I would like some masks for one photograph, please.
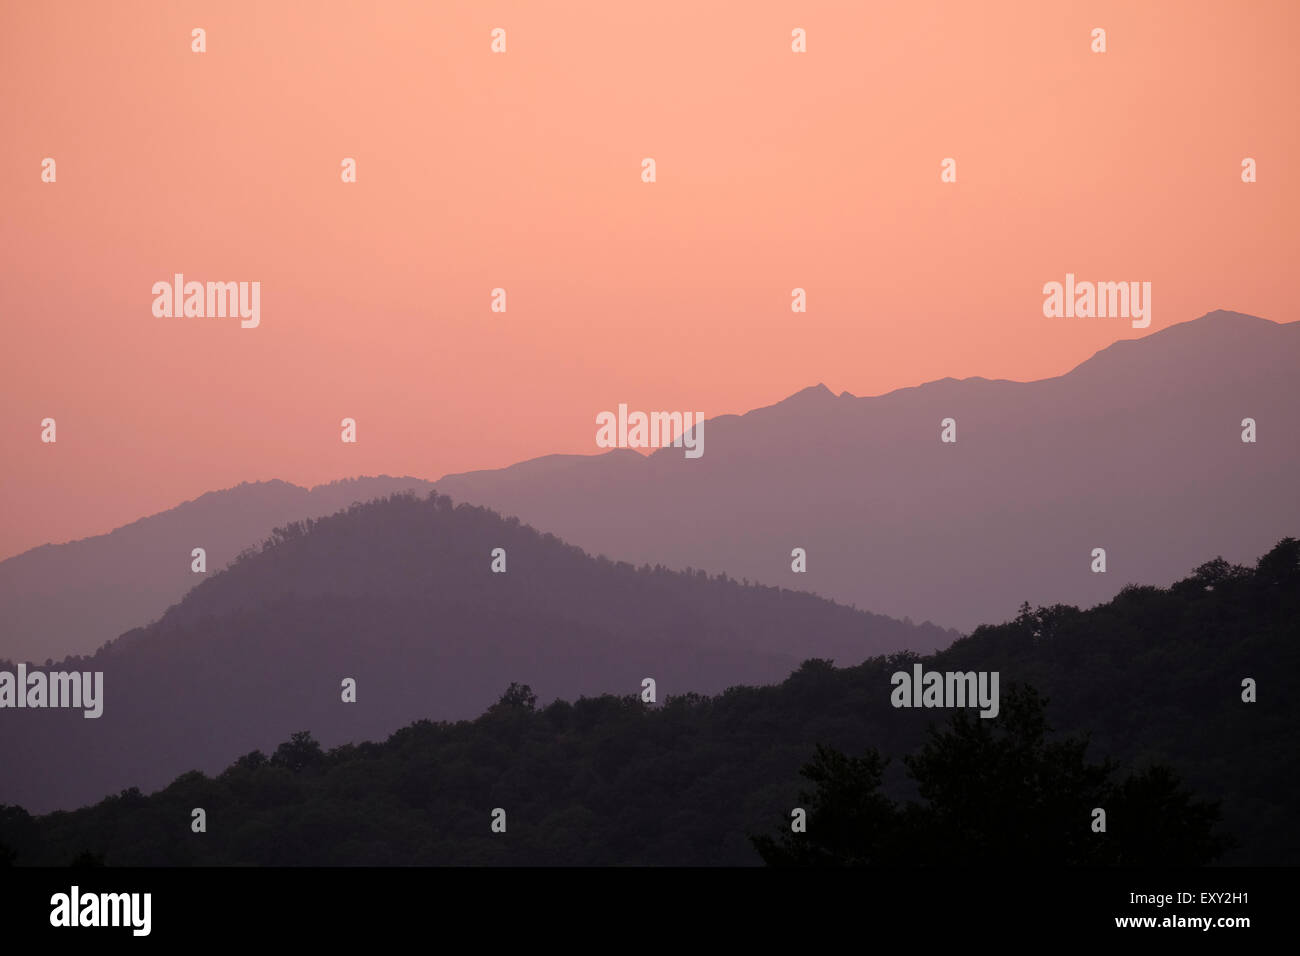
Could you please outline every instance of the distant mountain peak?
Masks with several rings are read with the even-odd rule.
[[[807,387],[789,396],[779,404],[814,400],[835,399],[836,395],[822,382],[812,386]]]
[[[1238,322],[1257,323],[1280,324],[1252,314],[1238,312],[1232,310],[1216,309],[1188,322],[1179,324],[1186,325],[1205,322]]]
[[[1188,361],[1193,357],[1205,363],[1216,363],[1222,360],[1225,349],[1236,350],[1250,343],[1261,343],[1266,335],[1271,342],[1279,332],[1285,337],[1288,326],[1300,326],[1300,323],[1282,323],[1250,314],[1220,309],[1207,313],[1195,319],[1170,325],[1148,335],[1118,340],[1099,350],[1071,370],[1070,375],[1118,361],[1130,361],[1138,357],[1180,356],[1179,361]]]

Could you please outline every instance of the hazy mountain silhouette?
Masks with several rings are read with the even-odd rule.
[[[1132,587],[1095,609],[1024,607],[1013,621],[977,630],[929,659],[901,653],[841,669],[810,659],[776,687],[735,687],[718,696],[666,695],[649,707],[634,692],[539,705],[527,688],[503,683],[499,700],[472,722],[415,722],[383,741],[322,751],[309,715],[260,753],[246,753],[215,778],[188,772],[151,797],[130,789],[86,809],[37,818],[0,805],[0,864],[59,865],[82,858],[111,865],[730,864],[758,863],[751,834],[770,862],[1047,867],[1085,863],[1192,865],[1222,857],[1225,864],[1294,864],[1300,860],[1300,813],[1296,805],[1300,752],[1293,744],[1300,703],[1288,684],[1300,665],[1300,542],[1286,538],[1248,568],[1213,559],[1169,588]],[[920,664],[928,671],[999,671],[1000,716],[986,721],[973,710],[894,708],[892,674]],[[489,812],[497,806],[509,812],[508,836],[489,832]],[[331,526],[327,543],[358,543],[349,524]],[[807,833],[791,834],[791,807],[809,810]],[[209,832],[190,833],[191,809],[206,808]],[[249,647],[240,662],[255,668],[268,654]],[[1243,700],[1245,677],[1258,680],[1258,702]],[[1107,811],[1107,832],[1093,831],[1094,807]],[[673,577],[646,579],[674,592]],[[302,563],[291,547],[283,559]],[[158,708],[156,723],[174,717]]]
[[[876,397],[837,396],[819,384],[768,408],[706,421],[704,457],[688,461],[680,449],[547,458],[509,468],[443,477],[438,491],[511,514],[591,551],[676,567],[689,565],[803,589],[892,616],[927,620],[968,631],[980,622],[1006,620],[1024,599],[1091,606],[1112,597],[1127,582],[1162,584],[1213,552],[1243,562],[1300,524],[1300,327],[1229,312],[1216,312],[1140,339],[1117,342],[1059,378],[1030,382],[946,379]],[[940,422],[949,416],[957,421],[957,443],[940,443]],[[807,550],[807,573],[791,573],[793,547]],[[1258,422],[1258,443],[1241,442],[1242,419]],[[1107,551],[1107,573],[1091,573],[1091,551]]]
[[[130,785],[152,788],[191,768],[214,772],[243,752],[269,747],[306,725],[327,745],[384,736],[416,718],[462,719],[483,711],[512,679],[529,683],[542,698],[621,691],[640,693],[644,677],[656,679],[658,694],[719,691],[733,684],[778,682],[809,653],[850,664],[901,647],[941,648],[960,635],[931,626],[915,626],[848,608],[804,593],[599,559],[483,508],[452,505],[445,495],[419,499],[412,494],[354,506],[344,513],[278,529],[271,542],[203,582],[152,625],[127,632],[89,658],[65,660],[54,669],[104,672],[103,716],[86,720],[81,711],[5,709],[0,746],[0,800],[38,809],[79,805]],[[341,702],[343,678],[357,681],[356,703]],[[496,547],[506,549],[506,574],[489,570]]]
[[[0,563],[0,655],[35,660],[91,651],[123,630],[154,620],[196,582],[187,557],[193,546],[207,546],[209,573],[286,521],[318,515],[401,488],[432,489],[520,518],[598,555],[677,568],[695,567],[816,593],[877,612],[969,630],[982,621],[1007,619],[1023,599],[1091,605],[1109,598],[1126,582],[1159,583],[1173,579],[1207,552],[1245,561],[1300,523],[1300,323],[1284,324],[1221,310],[1141,339],[1116,342],[1061,377],[1028,383],[946,379],[866,399],[810,387],[773,406],[707,421],[704,457],[689,461],[673,447],[647,457],[627,448],[598,455],[551,455],[502,469],[446,476],[434,484],[414,479],[362,479],[306,490],[278,481],[219,491],[106,535],[33,550]],[[940,420],[957,419],[957,444],[940,443]],[[808,549],[807,574],[791,573],[793,547]],[[1241,419],[1258,421],[1259,442],[1241,443]],[[1091,573],[1091,551],[1107,549],[1108,573]]]
[[[211,492],[169,510],[136,521],[106,534],[61,544],[47,544],[0,562],[0,657],[43,663],[47,658],[90,653],[125,630],[152,622],[204,577],[191,571],[191,549],[205,547],[209,575],[221,569],[245,548],[258,544],[277,526],[296,520],[330,514],[357,501],[365,501],[407,489],[428,490],[432,485],[419,479],[382,476],[339,481],[307,489],[278,480],[241,484],[234,488]]]

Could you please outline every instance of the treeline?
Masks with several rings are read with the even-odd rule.
[[[1170,588],[1131,587],[1098,608],[1028,608],[1007,624],[983,627],[937,655],[880,657],[843,669],[810,659],[778,686],[734,688],[716,696],[673,695],[652,706],[635,697],[591,697],[540,706],[530,689],[516,683],[476,721],[416,722],[380,742],[324,749],[305,731],[268,754],[248,753],[215,778],[189,772],[150,797],[131,789],[85,809],[33,817],[16,807],[0,808],[0,857],[16,864],[509,864],[628,864],[1079,863],[1296,863],[1300,858],[1296,821],[1297,705],[1291,690],[1300,656],[1300,542],[1287,538],[1249,569],[1215,559]],[[889,675],[919,660],[930,670],[995,670],[1001,673],[1002,713],[992,721],[968,712],[894,709]],[[806,810],[806,833],[791,830],[793,808]],[[206,811],[206,833],[191,832],[194,808]],[[505,810],[506,833],[491,831],[496,808]],[[1246,680],[1254,680],[1256,702],[1242,700]],[[1099,807],[1107,814],[1104,834],[1094,825]]]

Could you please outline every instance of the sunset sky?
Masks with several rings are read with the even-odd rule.
[[[40,544],[101,533],[213,489],[271,477],[308,485],[366,473],[436,477],[557,452],[595,454],[595,414],[616,407],[742,413],[816,383],[866,396],[947,376],[1033,379],[1061,374],[1115,340],[1151,333],[1221,307],[1294,322],[1299,223],[1300,67],[1296,2],[896,3],[660,2],[96,2],[6,3],[0,11],[0,322],[0,559]],[[1152,282],[1153,323],[1140,332],[1122,318],[1044,319],[1042,286],[1070,272],[1082,279]],[[152,284],[180,272],[197,281],[260,281],[261,327],[241,330],[238,319],[154,318]],[[359,443],[340,442],[341,418],[357,419]],[[58,444],[40,442],[42,418],[57,419]],[[342,158],[357,159],[358,183],[340,182]],[[807,289],[808,313],[791,313],[792,288]],[[507,289],[508,312],[490,312],[492,288]],[[1241,182],[1242,158],[1257,159],[1258,183]],[[943,158],[957,159],[957,183],[939,181]],[[492,28],[507,30],[507,53],[490,52]],[[1090,52],[1092,28],[1107,30],[1107,53]],[[656,159],[658,182],[641,182],[641,158]],[[807,30],[807,54],[790,51],[793,28]],[[206,29],[207,53],[191,53],[192,28]],[[57,160],[57,182],[41,182],[42,158]]]

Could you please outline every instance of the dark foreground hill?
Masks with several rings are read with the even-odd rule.
[[[1214,560],[1168,589],[1128,587],[1109,603],[1086,611],[1064,606],[1024,610],[1013,622],[983,628],[928,659],[903,654],[837,670],[825,661],[809,660],[777,687],[735,687],[714,698],[683,694],[649,707],[634,696],[586,698],[539,707],[531,692],[514,685],[478,720],[451,724],[420,721],[379,742],[324,751],[305,731],[286,740],[270,757],[250,752],[214,779],[190,772],[150,797],[132,789],[84,810],[33,818],[15,807],[0,811],[0,841],[16,864],[63,864],[79,858],[113,864],[446,864],[454,863],[707,864],[760,862],[750,836],[779,835],[809,783],[798,774],[822,743],[855,757],[874,747],[891,758],[918,751],[926,724],[951,712],[892,708],[890,675],[921,660],[928,670],[998,670],[1006,710],[987,722],[971,715],[914,764],[931,810],[904,817],[926,843],[901,857],[934,863],[953,858],[943,839],[952,836],[965,863],[1019,860],[1007,845],[1034,855],[1031,836],[1058,819],[1061,806],[1083,831],[1059,842],[1112,861],[1118,857],[1096,850],[1086,821],[1094,799],[1106,801],[1112,834],[1128,848],[1118,858],[1182,863],[1217,857],[1220,838],[1234,840],[1222,863],[1300,863],[1296,677],[1300,660],[1300,543],[1287,538],[1249,569]],[[1036,714],[1014,704],[1020,681],[1048,694],[1047,719],[1062,733],[1092,732],[1085,763],[1066,744],[1023,760],[998,742]],[[871,790],[874,764],[821,753],[814,769],[849,784],[850,797]],[[916,797],[896,758],[882,776],[890,799]],[[1124,762],[1109,784],[1099,780],[1102,756]],[[206,810],[207,832],[191,832],[193,809]],[[492,812],[506,810],[507,832],[491,832]],[[1257,681],[1257,703],[1244,702],[1242,681]],[[1218,801],[1223,818],[1212,833],[1210,806]]]
[[[190,768],[215,773],[243,752],[272,747],[298,729],[309,727],[326,746],[382,738],[417,718],[464,719],[483,712],[512,680],[530,684],[543,699],[639,691],[645,678],[655,679],[659,694],[720,691],[733,684],[777,683],[810,654],[851,663],[905,647],[943,648],[960,635],[928,625],[915,626],[841,606],[809,594],[600,559],[489,510],[411,495],[395,496],[278,530],[266,545],[201,583],[153,625],[128,632],[93,655],[53,664],[52,671],[103,672],[103,715],[86,720],[80,710],[0,709],[0,801],[39,810],[80,806],[129,786],[155,789]],[[356,681],[355,703],[343,702],[343,680]]]

